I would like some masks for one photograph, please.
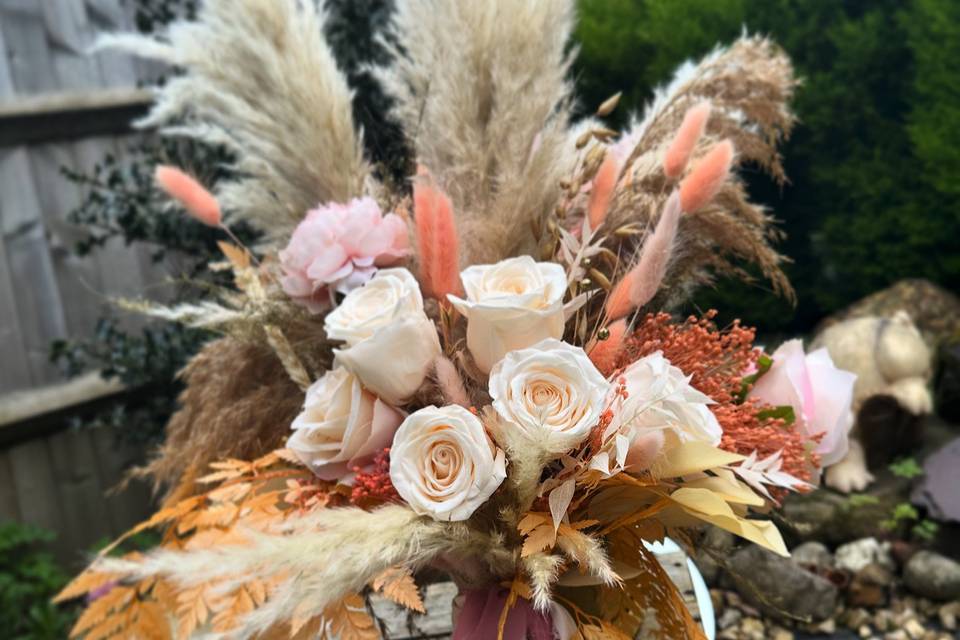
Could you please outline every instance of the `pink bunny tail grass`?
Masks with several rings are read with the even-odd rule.
[[[666,153],[663,166],[664,172],[668,178],[675,179],[683,173],[698,142],[705,130],[711,111],[711,106],[709,102],[702,102],[688,109],[677,132]]]
[[[606,327],[610,334],[606,340],[596,340],[593,345],[589,348],[588,355],[591,361],[604,376],[609,376],[616,370],[618,361],[624,345],[624,340],[627,330],[627,324],[623,318]]]
[[[633,307],[631,300],[631,292],[636,275],[632,269],[625,274],[615,286],[608,296],[605,305],[606,314],[609,319],[619,319],[624,317],[630,313]]]
[[[469,409],[471,404],[462,379],[454,364],[447,358],[441,355],[434,360],[434,368],[436,381],[443,397],[444,401],[449,404],[455,404]]]
[[[680,204],[681,196],[676,191],[668,198],[660,218],[654,230],[643,244],[636,264],[616,285],[607,300],[606,307],[607,316],[611,319],[619,319],[650,301],[658,291],[666,272],[673,249],[682,212]]]
[[[459,276],[459,243],[456,231],[451,203],[448,197],[430,183],[428,178],[423,177],[414,184],[414,215],[420,263],[420,283],[424,294],[445,302],[447,294],[459,295],[462,291]]]
[[[695,212],[710,202],[717,194],[729,176],[734,154],[734,147],[732,141],[724,140],[713,147],[697,164],[689,175],[680,185],[680,200],[682,211],[690,213]]]
[[[179,202],[185,209],[189,215],[204,224],[213,227],[219,227],[222,223],[222,217],[219,204],[214,196],[195,179],[174,166],[160,165],[156,167],[154,176],[156,184],[169,196]]]
[[[619,168],[618,163],[613,153],[608,150],[593,180],[587,208],[589,223],[591,230],[596,230],[603,222],[607,214],[615,191]]]

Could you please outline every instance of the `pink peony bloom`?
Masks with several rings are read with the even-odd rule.
[[[294,231],[287,247],[278,253],[284,274],[280,282],[285,292],[316,314],[330,303],[334,292],[347,293],[368,281],[379,267],[394,265],[409,252],[408,232],[404,220],[396,214],[383,215],[377,204],[370,196],[351,200],[348,204],[332,203],[311,210]]]
[[[775,406],[792,406],[797,423],[808,436],[824,435],[814,451],[821,456],[821,463],[824,468],[840,461],[846,454],[848,447],[848,435],[853,423],[853,415],[851,409],[855,374],[837,368],[825,348],[805,355],[801,340],[796,339],[785,342],[772,354],[773,363],[769,371],[760,377],[748,396]]]

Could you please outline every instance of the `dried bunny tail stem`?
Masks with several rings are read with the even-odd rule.
[[[510,255],[533,252],[536,243],[532,228],[557,205],[561,181],[573,168],[577,154],[569,130],[572,85],[567,75],[573,55],[568,45],[574,22],[573,0],[499,0],[495,2],[436,2],[432,0],[399,0],[383,45],[393,54],[390,64],[372,70],[393,102],[392,117],[400,123],[419,161],[433,169],[439,187],[451,197],[466,263],[494,262]]]
[[[160,165],[155,168],[154,178],[157,184],[167,195],[178,201],[191,216],[203,224],[213,227],[219,227],[222,219],[220,207],[215,197],[195,179],[174,166]]]
[[[713,200],[729,177],[734,155],[733,143],[727,139],[716,145],[695,165],[690,174],[683,181],[680,186],[680,205],[683,211],[690,213],[697,211]]]
[[[522,559],[522,565],[529,577],[533,593],[533,607],[539,611],[547,611],[551,604],[551,588],[558,578],[559,571],[564,562],[563,558],[557,555],[541,553],[536,553]]]
[[[426,296],[434,298],[447,305],[447,294],[461,295],[462,289],[459,274],[459,241],[456,230],[452,205],[448,197],[433,184],[429,175],[424,174],[417,178],[413,188],[415,225],[419,258],[421,288]]]
[[[248,532],[249,544],[188,551],[156,550],[135,561],[112,559],[100,560],[95,566],[98,571],[117,572],[136,580],[163,575],[184,588],[212,580],[222,580],[220,588],[227,589],[251,579],[281,579],[277,588],[266,602],[241,618],[241,626],[231,638],[253,638],[272,626],[289,620],[295,615],[309,617],[321,614],[325,607],[347,594],[361,590],[372,578],[391,567],[399,565],[420,566],[441,552],[456,550],[464,534],[455,526],[422,518],[405,506],[387,506],[374,511],[366,511],[358,508],[324,509],[303,517],[293,517],[285,521],[282,532],[270,533]]]
[[[445,402],[449,404],[455,404],[468,409],[471,405],[470,400],[461,376],[453,362],[444,356],[438,356],[434,361],[434,370],[436,381]]]
[[[139,125],[165,127],[164,133],[188,136],[210,144],[226,146],[236,156],[236,177],[219,185],[218,196],[223,209],[264,231],[268,242],[283,242],[308,209],[328,200],[341,202],[362,194],[366,183],[372,184],[352,115],[352,94],[323,36],[324,12],[316,0],[206,0],[195,21],[177,20],[158,38],[128,34],[102,36],[97,46],[118,48],[184,69],[183,73],[157,89],[157,103]]]
[[[615,191],[620,165],[614,154],[608,150],[593,180],[587,208],[588,217],[591,230],[597,230],[605,219]]]
[[[604,376],[609,376],[616,370],[619,359],[624,347],[624,341],[627,331],[627,323],[625,319],[619,319],[606,327],[608,335],[605,340],[596,340],[588,349],[588,356],[593,363]]]
[[[691,157],[698,142],[705,131],[711,108],[709,101],[704,101],[690,108],[686,113],[678,131],[666,153],[663,166],[665,175],[669,178],[675,179],[683,173]]]
[[[677,235],[681,213],[681,195],[675,192],[668,199],[661,216],[654,230],[644,242],[635,266],[631,268],[615,286],[607,300],[605,309],[608,317],[614,320],[622,318],[651,300],[657,292],[667,271]]]

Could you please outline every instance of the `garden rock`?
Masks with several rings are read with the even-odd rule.
[[[960,599],[960,563],[932,551],[919,551],[911,557],[904,570],[904,584],[914,593],[934,600],[943,601]]]
[[[805,570],[788,558],[784,558],[757,546],[749,546],[734,553],[730,559],[729,566],[730,574],[744,600],[771,616],[783,618],[785,613],[803,618],[809,618],[816,621],[824,620],[833,615],[838,596],[837,588],[829,581]]]
[[[834,557],[836,567],[856,573],[868,565],[877,564],[887,569],[892,570],[896,567],[890,552],[890,544],[886,542],[881,543],[875,538],[864,538],[843,545],[837,549]]]
[[[859,570],[853,577],[847,588],[847,601],[851,606],[862,607],[879,607],[885,605],[888,599],[889,588],[894,579],[893,572],[885,566],[875,563],[871,563]]]
[[[804,567],[813,568],[819,570],[832,568],[833,564],[833,557],[830,551],[824,544],[814,541],[810,541],[801,544],[791,551],[791,557],[795,563]]]

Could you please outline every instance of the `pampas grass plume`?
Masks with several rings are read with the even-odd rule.
[[[668,148],[664,161],[664,172],[668,178],[675,179],[683,173],[698,142],[704,132],[710,115],[711,107],[709,102],[704,101],[692,107],[687,111],[675,137]]]
[[[613,153],[608,150],[594,178],[588,202],[588,217],[591,230],[596,230],[603,223],[609,209],[616,185],[619,168],[618,163]]]
[[[667,200],[662,214],[654,230],[644,242],[635,266],[617,283],[606,302],[607,317],[614,320],[621,318],[650,301],[657,292],[665,275],[676,237],[682,211],[681,207],[682,193],[674,192]]]
[[[618,360],[622,350],[624,340],[627,330],[627,324],[625,319],[621,319],[611,324],[607,328],[609,335],[607,339],[602,341],[597,340],[589,350],[588,356],[593,363],[604,376],[609,376],[616,368]]]
[[[444,302],[447,294],[459,295],[462,290],[459,277],[459,243],[455,225],[451,201],[444,193],[434,186],[427,175],[421,174],[414,185],[414,212],[420,267],[420,283],[424,294]]]
[[[698,162],[689,175],[680,185],[680,202],[682,210],[689,213],[699,210],[713,199],[719,191],[729,176],[734,154],[734,146],[730,140],[724,140],[716,145]]]
[[[154,175],[156,184],[168,195],[179,202],[185,209],[189,215],[204,224],[213,227],[220,227],[222,220],[220,207],[215,197],[195,179],[179,169],[168,165],[158,165]]]

